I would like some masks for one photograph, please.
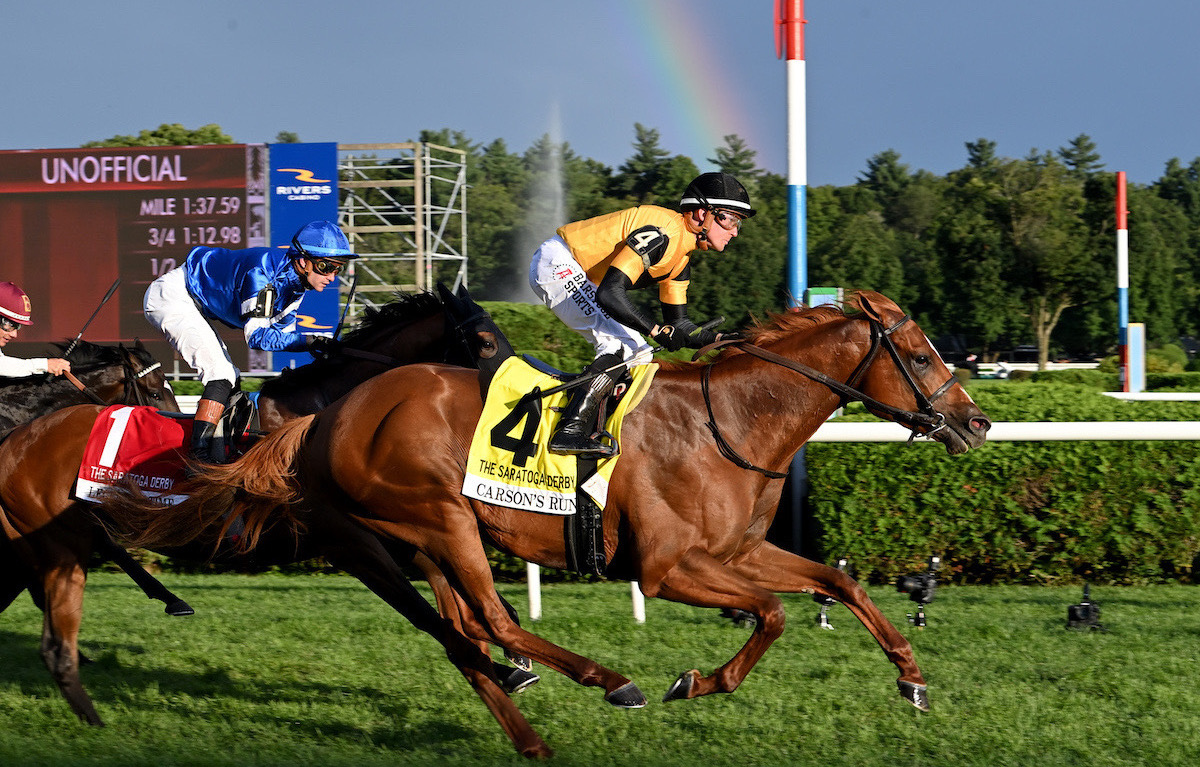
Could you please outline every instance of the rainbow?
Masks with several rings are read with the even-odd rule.
[[[666,150],[689,157],[703,170],[710,169],[708,160],[724,143],[724,136],[737,133],[752,150],[760,146],[740,95],[746,86],[734,78],[736,51],[720,42],[716,19],[705,22],[685,0],[620,0],[622,22],[628,27],[620,30],[623,38],[635,42],[624,52],[631,56],[635,71],[646,72],[652,91],[647,95],[670,108],[670,125],[658,125],[640,120],[646,127],[659,130]],[[670,146],[671,141],[682,142],[682,146]]]

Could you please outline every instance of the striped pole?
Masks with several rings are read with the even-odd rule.
[[[1120,374],[1123,392],[1131,392],[1129,348],[1128,257],[1128,236],[1127,217],[1126,174],[1123,170],[1117,173],[1116,203],[1115,201],[1116,226],[1118,317],[1119,323],[1119,352]]]
[[[780,59],[786,56],[787,78],[788,149],[788,309],[797,311],[804,300],[807,289],[807,237],[806,214],[807,159],[806,106],[806,65],[804,49],[804,20],[803,0],[776,0],[776,54]],[[805,501],[808,490],[806,450],[802,447],[793,458],[790,467],[787,494],[791,520],[791,551],[801,554],[805,519]]]
[[[789,261],[788,273],[789,309],[798,309],[807,288],[806,197],[807,173],[806,140],[806,92],[804,46],[803,0],[776,0],[776,57],[786,57],[787,75],[788,137],[788,202]]]

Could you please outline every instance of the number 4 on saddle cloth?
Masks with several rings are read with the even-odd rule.
[[[577,513],[594,512],[596,531],[599,513],[606,503],[608,484],[620,452],[610,458],[591,460],[547,452],[546,448],[570,392],[560,392],[543,397],[539,393],[559,386],[561,379],[536,369],[516,355],[505,360],[489,385],[484,408],[473,435],[462,491],[464,495],[490,504],[567,517],[569,526],[582,523],[591,529],[592,522],[574,520]],[[622,418],[642,400],[658,367],[655,363],[633,366],[628,389],[613,408],[605,427],[619,446]],[[592,554],[584,553],[588,564],[573,568],[594,573],[603,568],[603,561],[592,562]],[[592,535],[586,547],[593,554],[597,543]]]
[[[175,485],[185,479],[185,460],[189,453],[193,420],[190,415],[163,412],[154,407],[113,405],[102,410],[96,418],[86,445],[73,496],[82,501],[99,503],[104,490],[121,485],[128,475],[146,495],[165,505],[173,505],[187,498],[172,492]],[[251,432],[250,423],[256,413],[244,394],[235,400],[246,399],[240,406],[232,401],[218,428],[218,436],[233,434],[243,439]]]

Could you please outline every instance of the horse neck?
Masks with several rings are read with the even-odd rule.
[[[445,326],[443,313],[437,312],[397,328],[381,328],[376,337],[356,339],[352,348],[386,357],[390,361],[384,362],[346,355],[336,364],[312,363],[288,373],[288,379],[273,379],[263,385],[259,398],[259,407],[265,413],[276,411],[279,419],[284,420],[317,412],[346,394],[360,384],[394,367],[407,364],[439,361],[444,351]]]
[[[0,388],[0,429],[8,428],[34,419],[54,411],[71,405],[92,403],[90,399],[62,377],[56,377],[43,381],[33,381],[22,383],[10,383]],[[88,386],[87,379],[80,377],[81,382]],[[111,402],[116,400],[105,400]]]
[[[725,438],[748,459],[761,466],[779,465],[790,459],[841,404],[839,396],[826,386],[798,372],[742,352],[713,366],[710,388],[714,415]],[[830,320],[807,331],[794,333],[762,347],[767,350],[801,363],[841,382],[846,382],[866,355],[870,342],[868,324],[847,319]],[[754,460],[756,454],[764,463]]]

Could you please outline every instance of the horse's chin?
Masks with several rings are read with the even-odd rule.
[[[945,447],[948,454],[953,455],[959,455],[968,452],[972,447],[954,428],[944,428],[932,435],[932,438],[942,443]]]

